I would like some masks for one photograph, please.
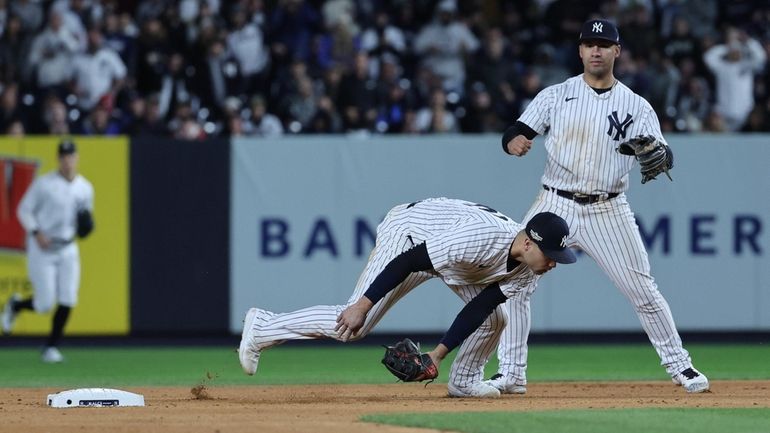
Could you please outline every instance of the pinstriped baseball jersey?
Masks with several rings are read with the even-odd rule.
[[[635,158],[614,151],[618,144],[637,135],[651,135],[663,141],[658,119],[650,104],[619,81],[609,91],[599,94],[586,83],[582,74],[542,90],[528,106],[519,120],[541,135],[545,134],[545,147],[548,154],[542,183],[558,189],[585,194],[599,194],[603,192],[625,192],[628,188],[628,174],[635,164]]]
[[[449,285],[487,285],[497,281],[505,297],[510,297],[518,290],[531,284],[536,276],[528,267],[521,265],[509,271],[508,267],[509,249],[515,237],[524,227],[502,214],[488,207],[474,203],[455,199],[438,198],[425,200],[417,203],[410,213],[411,217],[426,221],[420,225],[427,228],[424,238],[431,262],[442,280]],[[451,216],[451,219],[441,219],[442,216]],[[426,223],[433,220],[435,224]]]

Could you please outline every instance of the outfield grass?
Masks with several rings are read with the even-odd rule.
[[[0,387],[83,386],[101,387],[116,386],[182,386],[193,385],[210,375],[215,376],[214,383],[225,385],[351,383],[392,383],[394,379],[380,363],[384,349],[374,346],[339,346],[277,347],[263,353],[257,376],[249,377],[242,374],[234,349],[221,347],[147,348],[62,348],[67,361],[59,365],[44,365],[39,360],[39,351],[28,348],[0,348]],[[537,345],[530,348],[529,380],[538,382],[551,381],[664,380],[668,379],[650,345],[573,346]],[[708,374],[711,379],[770,379],[770,345],[692,345],[688,347],[697,367]],[[439,382],[446,381],[451,358],[443,363]],[[494,359],[487,367],[487,374],[491,376],[497,368]]]

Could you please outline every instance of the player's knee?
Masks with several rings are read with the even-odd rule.
[[[650,314],[657,313],[661,311],[665,308],[665,304],[660,297],[657,297],[648,299],[641,300],[635,304],[635,308],[638,313],[646,314]]]
[[[33,307],[35,312],[39,314],[44,314],[49,312],[53,309],[54,305],[53,301],[43,300],[37,298],[33,298]]]

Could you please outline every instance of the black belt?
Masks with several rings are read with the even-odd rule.
[[[616,197],[621,193],[611,193],[592,195],[572,192],[561,190],[546,185],[542,185],[545,190],[553,192],[562,197],[572,200],[581,205],[590,204],[605,200],[608,200]]]

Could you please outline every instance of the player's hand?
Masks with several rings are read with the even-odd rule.
[[[335,328],[341,341],[346,342],[362,327],[372,304],[366,297],[362,297],[359,301],[349,306],[344,310],[340,314],[337,319],[337,324]]]
[[[531,148],[532,144],[532,140],[527,139],[524,135],[518,135],[508,142],[506,145],[508,153],[517,156],[524,156]]]
[[[45,250],[49,248],[51,244],[51,243],[50,239],[40,232],[39,232],[35,234],[35,239],[41,249]]]

